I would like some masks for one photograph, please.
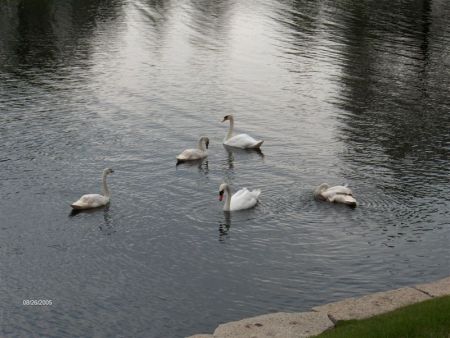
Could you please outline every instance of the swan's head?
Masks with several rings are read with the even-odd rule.
[[[219,188],[219,201],[222,201],[224,194],[225,191],[228,186],[226,183],[222,183]]]
[[[209,142],[210,142],[208,137],[203,137],[203,141],[204,139],[206,149],[210,148],[209,147]]]
[[[321,194],[323,192],[330,187],[329,186],[327,183],[323,183],[321,184],[315,189],[314,194],[317,195]]]
[[[114,170],[109,168],[105,168],[107,169],[104,169],[103,173],[105,174],[103,175],[107,175],[115,172],[114,171]]]
[[[233,120],[233,115],[228,115],[224,116],[223,120],[220,122],[226,122],[224,121],[231,120],[229,121]]]

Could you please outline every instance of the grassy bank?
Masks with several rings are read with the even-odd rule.
[[[418,303],[387,313],[363,320],[359,320],[341,321],[337,323],[336,328],[325,332],[317,337],[324,338],[423,338],[450,338],[450,296],[445,296]]]

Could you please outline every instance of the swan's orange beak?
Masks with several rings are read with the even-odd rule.
[[[219,193],[219,201],[222,201],[223,199],[224,192],[222,191],[220,192]]]

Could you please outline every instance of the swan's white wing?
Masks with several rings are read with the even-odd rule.
[[[324,198],[329,200],[331,198],[336,195],[352,195],[352,193],[351,189],[345,186],[334,186],[327,189],[323,192],[321,194]]]
[[[352,206],[356,206],[357,204],[356,200],[353,196],[349,195],[339,194],[337,194],[330,198],[330,202],[336,203],[340,203]]]
[[[251,208],[256,205],[259,196],[261,192],[260,190],[256,190],[250,191],[248,189],[244,188],[237,192],[232,196],[231,201],[230,209],[233,210],[241,210]]]
[[[176,157],[178,161],[196,160],[201,159],[207,156],[207,155],[206,151],[203,151],[199,149],[186,149],[180,154]]]
[[[240,195],[248,193],[249,191],[248,189],[244,187],[244,188],[241,189],[234,193],[232,197],[235,198],[239,198]]]
[[[78,200],[71,205],[73,208],[78,209],[83,209],[94,208],[105,205],[109,202],[109,198],[99,194],[88,194],[84,195]]]
[[[258,148],[262,145],[263,141],[257,140],[247,134],[238,134],[225,141],[224,140],[224,144],[232,147],[245,148]]]

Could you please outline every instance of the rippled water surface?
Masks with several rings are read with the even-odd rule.
[[[53,1],[7,0],[0,5],[0,336],[180,337],[201,332],[211,332],[219,323],[274,311],[299,311],[333,300],[440,278],[450,274],[450,94],[450,4],[443,0],[391,1],[267,1],[153,0]],[[225,215],[217,198],[219,184],[225,180],[234,187],[262,188],[261,203],[251,210]],[[116,170],[108,179],[113,196],[109,208],[70,216],[69,204],[85,193],[100,191],[100,173],[107,166]],[[355,209],[321,203],[312,200],[312,188],[323,182],[351,185],[360,205]],[[265,140],[261,153],[227,150],[221,144],[228,127],[220,119],[227,114],[235,114],[237,130]],[[194,146],[202,134],[211,138],[209,159],[204,164],[175,166],[175,156],[185,148]],[[25,299],[52,299],[52,307],[22,306]]]

